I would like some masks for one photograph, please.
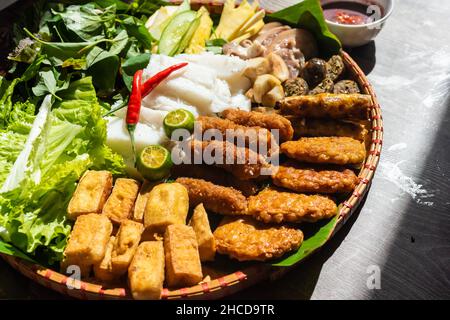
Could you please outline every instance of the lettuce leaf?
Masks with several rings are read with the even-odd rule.
[[[67,89],[60,92],[61,101],[52,103],[50,94],[45,98],[37,116],[30,116],[25,110],[31,111],[31,106],[17,105],[7,118],[12,120],[6,124],[8,128],[17,127],[18,131],[13,130],[0,132],[0,163],[8,163],[10,169],[0,194],[0,235],[2,239],[43,264],[50,265],[61,260],[71,228],[71,223],[66,217],[67,205],[76,187],[76,182],[87,169],[100,169],[109,170],[115,174],[124,174],[123,158],[113,153],[105,144],[106,138],[106,122],[101,116],[104,111],[98,102],[91,78],[86,77],[71,83]],[[13,136],[17,142],[17,148],[7,143],[8,135]],[[0,169],[0,177],[4,176],[7,169]],[[2,132],[5,136],[5,140],[1,140]],[[29,122],[33,119],[32,126]]]

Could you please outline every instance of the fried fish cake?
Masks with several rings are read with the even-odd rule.
[[[175,181],[186,187],[189,195],[189,203],[191,207],[196,206],[202,202],[205,208],[219,214],[228,214],[232,215],[241,214],[245,214],[247,210],[247,201],[245,196],[241,192],[230,187],[223,187],[201,179],[185,178],[179,178]]]
[[[259,112],[250,111],[250,112],[245,111],[236,109],[228,109],[222,112],[222,117],[240,125],[261,127],[270,130],[276,129],[279,130],[279,138],[280,142],[291,140],[294,132],[291,124],[289,120],[282,116],[277,114],[267,114]]]
[[[218,228],[214,232],[218,252],[229,256],[240,261],[264,261],[279,257],[288,252],[297,249],[303,241],[303,234],[300,230],[284,226],[269,225],[256,221],[250,217],[225,217]]]
[[[364,144],[361,142],[352,138],[346,137],[310,137],[306,138],[301,138],[296,141],[290,141],[286,142],[281,145],[281,152],[285,154],[290,158],[309,163],[319,163],[345,165],[351,165],[360,164],[365,160],[366,152]]]
[[[111,219],[115,223],[120,224],[123,220],[128,219],[131,215],[135,201],[139,192],[140,184],[137,180],[124,178],[118,178],[115,183],[112,192],[110,196],[103,207],[102,214],[106,216]]]
[[[281,113],[287,115],[293,115],[298,117],[321,118],[346,119],[355,119],[364,120],[368,119],[368,112],[373,103],[370,95],[358,94],[340,94],[322,93],[322,94],[302,96],[294,96],[285,98],[277,103],[281,110]]]
[[[256,219],[266,222],[266,223],[273,222],[277,223],[286,222],[298,223],[303,222],[315,222],[319,220],[334,217],[337,213],[337,206],[332,200],[327,197],[319,195],[308,195],[279,191],[271,188],[267,188],[255,196],[249,197],[249,214],[253,215]]]
[[[277,186],[286,188],[297,192],[316,193],[325,193],[329,194],[338,193],[348,193],[353,191],[359,181],[353,170],[336,168],[335,170],[329,170],[318,168],[298,168],[289,163],[278,167],[278,170],[274,170],[272,177],[273,183]]]
[[[162,241],[146,241],[148,242],[143,242],[139,245],[128,269],[128,281],[133,298],[137,300],[153,300],[161,298],[165,273],[165,264],[164,247]]]
[[[111,173],[107,171],[86,171],[80,180],[68,206],[67,212],[70,219],[75,219],[82,214],[95,213],[101,213],[104,205],[110,193],[111,193],[113,178]]]

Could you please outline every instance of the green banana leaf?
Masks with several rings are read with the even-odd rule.
[[[8,243],[6,243],[0,240],[0,253],[1,253],[16,257],[26,260],[33,263],[38,263],[32,259],[27,255],[12,245]]]
[[[288,267],[293,265],[297,263],[302,260],[321,247],[325,244],[331,235],[337,223],[338,219],[338,214],[335,217],[324,223],[317,223],[305,225],[305,229],[301,228],[304,233],[305,239],[297,251],[285,257],[281,260],[272,263],[273,266],[282,267]]]
[[[341,44],[338,38],[332,33],[328,29],[319,0],[304,0],[299,2],[299,3],[284,9],[266,16],[266,21],[277,21],[292,26],[306,29],[313,33],[318,42],[320,53],[326,57],[336,54],[338,54],[341,48]]]

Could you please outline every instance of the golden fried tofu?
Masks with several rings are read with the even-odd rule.
[[[173,224],[168,226],[164,235],[165,262],[166,268],[166,277],[168,286],[172,287],[191,286],[199,283],[203,277],[196,235],[192,227],[180,224]]]
[[[111,263],[112,267],[112,271],[115,275],[119,276],[125,274],[138,247],[141,237],[144,228],[142,224],[131,220],[126,220],[122,222],[118,231],[112,252]]]
[[[139,182],[133,179],[122,178],[118,178],[115,183],[113,190],[104,207],[102,213],[111,219],[115,223],[120,223],[124,220],[129,218],[131,214],[135,201],[139,191],[140,186]]]
[[[179,183],[164,183],[156,186],[152,189],[148,197],[144,215],[144,225],[146,229],[146,233],[158,233],[163,234],[167,226],[173,224],[185,224],[189,208],[189,196],[186,187]]]
[[[145,180],[141,187],[137,197],[132,215],[132,219],[137,222],[143,223],[145,209],[148,199],[149,194],[152,189],[155,185],[155,183],[150,183],[149,181]]]
[[[165,258],[164,257],[164,249],[162,241],[150,241],[146,242],[143,242],[139,245],[128,269],[128,281],[134,299],[139,300],[160,299],[163,287],[164,277]]]
[[[215,240],[210,227],[208,216],[203,204],[199,204],[194,210],[194,212],[189,224],[193,229],[196,235],[199,250],[200,260],[203,261],[210,261],[214,260],[215,253],[216,249]]]
[[[71,232],[68,243],[64,252],[64,259],[63,266],[78,265],[84,269],[90,269],[90,266],[101,262],[105,255],[108,242],[110,238],[113,227],[111,221],[105,216],[94,213],[83,215],[78,217]]]
[[[116,238],[113,236],[111,236],[106,248],[105,254],[102,260],[97,264],[95,264],[93,268],[95,277],[98,279],[105,281],[109,281],[113,280],[115,276],[112,272],[112,266],[111,261],[112,253],[114,245]]]
[[[111,192],[113,179],[111,173],[107,171],[86,171],[84,175],[82,176],[70,201],[67,210],[69,219],[75,220],[79,215],[91,213],[101,213],[106,200]]]

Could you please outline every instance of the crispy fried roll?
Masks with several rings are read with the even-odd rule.
[[[222,115],[224,118],[244,126],[255,126],[265,128],[269,130],[275,129],[279,129],[279,136],[280,142],[291,140],[293,135],[293,129],[291,124],[289,120],[282,116],[277,114],[267,114],[253,111],[249,112],[235,109],[228,109],[224,111],[223,110]]]
[[[364,120],[368,118],[368,110],[372,104],[372,100],[370,95],[356,94],[336,94],[324,93],[315,95],[288,97],[278,102],[282,114],[293,115],[300,117],[321,118],[346,119],[357,119]]]
[[[185,178],[179,178],[175,181],[186,187],[189,195],[189,203],[192,208],[203,202],[205,208],[219,214],[228,214],[232,215],[239,214],[245,214],[247,210],[247,201],[241,192],[230,187],[219,186],[201,179]]]

